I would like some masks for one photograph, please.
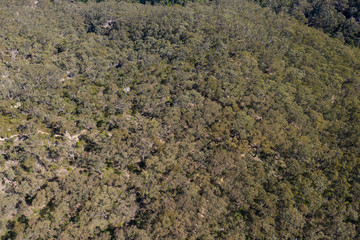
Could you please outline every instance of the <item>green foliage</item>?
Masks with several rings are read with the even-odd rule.
[[[2,0],[0,5],[0,236],[4,239],[298,239],[356,239],[359,235],[360,165],[360,95],[360,49],[349,47],[319,31],[252,3],[227,0],[203,4],[190,2],[182,7],[132,3],[119,1],[79,2],[54,0],[24,1]],[[323,19],[334,32],[333,22]]]
[[[287,13],[294,17],[301,22],[321,29],[333,37],[337,38],[351,45],[359,47],[360,45],[360,6],[359,1],[336,0],[324,1],[317,1],[308,0],[304,1],[298,0],[289,1],[279,0],[250,0],[259,4],[263,7],[267,7],[271,8],[278,13]]]

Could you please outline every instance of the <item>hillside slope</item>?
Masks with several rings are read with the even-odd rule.
[[[125,2],[77,3],[56,0],[22,1],[2,0],[0,4],[0,186],[0,235],[4,239],[276,239],[355,239],[360,237],[359,221],[360,187],[359,181],[360,119],[360,52],[318,31],[245,1],[224,1],[218,4],[188,4],[184,7],[151,6]]]
[[[360,0],[330,0],[326,1],[310,0],[277,1],[269,0],[251,0],[258,3],[264,7],[268,7],[279,13],[287,13],[293,16],[301,22],[305,23],[323,30],[332,36],[338,38],[347,43],[359,47],[360,45]]]

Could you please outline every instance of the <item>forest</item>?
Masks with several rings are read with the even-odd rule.
[[[348,1],[341,10],[329,10],[345,21],[334,28],[324,28],[325,14],[316,15],[313,6],[331,8],[340,2],[326,1],[325,5],[301,1],[308,9],[295,11],[297,3],[235,0],[142,2],[138,1],[0,0],[0,240],[45,239],[133,240],[164,239],[220,240],[277,239],[360,239],[360,59],[357,1]],[[342,27],[348,23],[355,29],[352,33]]]
[[[250,0],[258,3],[262,6],[271,8],[278,13],[287,13],[295,17],[298,21],[323,30],[331,36],[337,38],[346,43],[352,45],[359,47],[360,45],[360,0],[293,0],[289,1],[277,0]]]
[[[294,17],[299,22],[322,30],[331,36],[338,39],[347,44],[359,47],[360,45],[360,0],[278,0],[249,0],[247,1],[257,3],[263,7],[270,8],[279,14],[288,14]],[[190,2],[217,2],[222,0],[128,0],[145,4],[160,5],[179,5],[183,6]],[[106,0],[70,0],[72,1],[85,2],[92,1],[101,2]],[[124,0],[116,0],[120,2]]]

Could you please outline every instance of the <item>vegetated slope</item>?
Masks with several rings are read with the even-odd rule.
[[[251,0],[258,3],[262,6],[271,8],[278,12],[288,13],[296,18],[300,21],[315,27],[323,29],[324,31],[334,37],[341,39],[350,45],[360,46],[360,1],[356,0],[331,0],[327,1],[317,0],[310,0],[302,1],[296,0],[292,1],[272,0]]]
[[[261,6],[270,8],[280,14],[289,14],[294,17],[300,22],[304,24],[321,29],[331,36],[337,38],[350,45],[360,47],[360,0],[326,0],[294,0],[290,1],[276,0],[249,0],[247,1],[257,3]],[[155,5],[159,4],[166,5],[172,5],[177,4],[183,6],[190,2],[213,2],[217,3],[220,1],[206,0],[127,0],[129,1]],[[106,0],[74,0],[80,2],[89,2],[87,1],[101,2]],[[123,0],[115,0],[118,1],[125,1]]]
[[[70,3],[66,1],[5,1],[0,2],[0,99],[0,146],[1,150],[0,221],[2,239],[281,239],[355,239],[359,237],[359,205],[360,201],[359,168],[359,87],[360,52],[317,31],[293,22],[256,5],[237,1],[225,1],[218,5],[189,4],[185,7],[170,7],[111,2],[95,3]]]

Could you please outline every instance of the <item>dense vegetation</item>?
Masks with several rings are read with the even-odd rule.
[[[251,0],[265,7],[269,7],[273,9],[278,13],[282,12],[284,13],[288,13],[293,16],[301,22],[307,23],[312,26],[323,29],[324,31],[332,36],[342,40],[351,45],[360,46],[360,0],[293,0],[289,1],[277,0]]]
[[[273,9],[276,13],[280,14],[284,13],[289,14],[294,17],[300,22],[322,30],[331,36],[339,39],[347,44],[359,47],[360,45],[360,0],[293,0],[289,1],[279,0],[248,0],[248,1],[257,3],[261,6]],[[220,0],[142,0],[128,0],[126,1],[139,2],[145,4],[150,4],[155,5],[159,4],[166,5],[184,5],[190,2],[214,2],[216,5]],[[75,0],[78,1],[84,2],[93,1],[99,2],[107,0]],[[125,0],[116,0],[120,2]]]
[[[190,3],[185,6],[155,6],[114,1],[85,3],[55,0],[1,0],[0,6],[0,236],[4,239],[291,239],[360,239],[360,164],[359,160],[360,142],[360,50],[343,45],[341,41],[253,3],[228,0],[210,4]]]

